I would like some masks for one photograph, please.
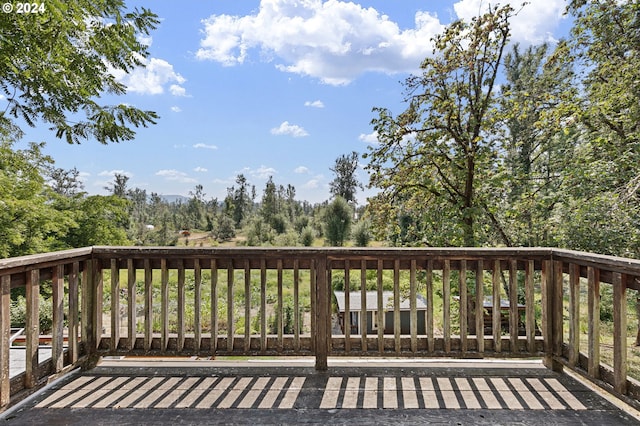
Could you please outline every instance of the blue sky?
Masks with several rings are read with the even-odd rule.
[[[298,199],[319,202],[329,199],[330,168],[338,156],[355,151],[362,153],[377,140],[370,124],[373,107],[386,107],[397,113],[403,110],[401,81],[417,69],[421,60],[432,52],[430,38],[454,19],[474,17],[489,2],[481,0],[385,0],[326,1],[314,0],[233,0],[197,1],[149,0],[132,2],[127,5],[150,7],[162,20],[159,26],[145,42],[151,46],[146,68],[118,77],[128,88],[127,95],[112,99],[105,97],[104,102],[123,102],[160,113],[158,125],[139,130],[134,141],[104,146],[92,140],[71,147],[46,130],[46,125],[28,131],[22,142],[46,141],[45,152],[53,157],[57,167],[79,169],[87,192],[101,194],[115,173],[128,175],[130,187],[138,187],[150,193],[186,195],[201,183],[207,198],[223,199],[238,173],[243,173],[258,190],[259,197],[270,174],[277,184],[295,185]],[[513,40],[525,44],[553,41],[567,33],[569,24],[563,14],[565,0],[531,0],[513,22]],[[358,171],[361,182],[369,182],[365,170]],[[370,190],[357,194],[361,204]]]

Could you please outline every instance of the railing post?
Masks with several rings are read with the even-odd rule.
[[[26,340],[25,357],[26,361],[25,370],[25,379],[24,384],[27,389],[32,388],[36,386],[38,379],[38,371],[39,359],[38,355],[39,337],[39,301],[40,275],[39,270],[31,270],[26,272]]]
[[[543,362],[546,367],[554,371],[562,371],[562,364],[555,360],[555,355],[561,355],[562,343],[562,262],[556,262],[551,259],[543,261],[542,274],[542,300],[543,314],[542,319],[545,357]]]
[[[614,352],[613,366],[614,368],[614,390],[622,395],[626,395],[627,385],[627,324],[626,277],[617,272],[613,274],[613,284],[614,332],[613,340]]]
[[[316,309],[314,314],[316,319],[315,323],[316,327],[315,332],[315,366],[316,370],[327,370],[327,366],[328,349],[330,334],[329,324],[330,320],[329,315],[330,310],[329,303],[329,284],[327,280],[327,259],[326,255],[316,257],[316,271],[315,294],[316,300],[315,307]]]
[[[82,277],[82,285],[81,304],[82,304],[81,317],[82,326],[81,339],[85,353],[91,357],[96,351],[97,346],[98,324],[98,314],[97,287],[98,273],[97,260],[90,260],[85,261]]]
[[[0,372],[0,408],[8,405],[10,401],[10,341],[10,289],[11,279],[9,275],[2,275],[0,283]]]

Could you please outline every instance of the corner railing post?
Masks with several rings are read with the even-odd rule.
[[[329,290],[329,286],[327,280],[327,259],[325,254],[317,257],[315,262],[316,270],[315,295],[316,299],[315,308],[315,358],[316,358],[315,365],[316,370],[328,370],[327,360],[329,347],[330,330],[329,325],[330,321]]]
[[[11,277],[8,275],[2,275],[0,283],[0,372],[0,408],[8,405],[10,401],[10,325],[11,321],[10,316],[10,295]]]
[[[562,313],[562,262],[556,262],[551,259],[543,261],[542,280],[542,295],[543,319],[542,317],[545,356],[544,363],[546,367],[555,371],[562,371],[562,364],[554,358],[561,355],[562,347],[563,320]]]
[[[98,309],[102,305],[98,303],[98,293],[99,269],[97,264],[97,260],[90,259],[85,262],[82,278],[82,289],[81,298],[82,310],[81,314],[82,328],[82,342],[85,353],[92,359],[96,352],[100,325]]]

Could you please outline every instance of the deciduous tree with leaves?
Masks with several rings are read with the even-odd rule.
[[[77,143],[92,138],[103,144],[131,140],[136,135],[132,128],[154,124],[158,116],[154,111],[144,111],[124,103],[113,105],[99,103],[99,98],[106,93],[120,95],[126,93],[126,87],[115,79],[114,72],[120,71],[129,72],[135,67],[142,66],[148,54],[147,46],[139,41],[139,37],[148,35],[159,22],[157,16],[145,8],[128,11],[123,0],[46,0],[44,12],[30,14],[0,13],[0,92],[5,98],[0,104],[0,128],[12,130],[19,135],[23,131],[19,127],[20,120],[33,127],[39,122],[50,125],[56,136],[70,143]]]
[[[398,201],[423,211],[438,211],[453,219],[446,226],[448,245],[476,246],[481,240],[479,222],[491,222],[492,213],[480,188],[480,177],[484,186],[495,175],[494,162],[497,152],[495,137],[496,132],[495,102],[496,82],[504,52],[509,39],[509,19],[514,11],[511,7],[491,7],[488,13],[474,18],[469,22],[457,21],[448,26],[444,33],[434,37],[434,53],[422,62],[422,74],[409,77],[404,83],[408,108],[396,117],[387,108],[375,108],[379,116],[372,121],[380,144],[368,153],[371,185],[382,189],[381,194],[371,201],[376,205],[372,211],[385,215],[383,222],[396,222],[403,206]]]

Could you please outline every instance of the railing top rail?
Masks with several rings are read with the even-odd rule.
[[[555,260],[569,261],[573,263],[597,267],[610,270],[617,272],[626,273],[634,275],[640,275],[640,259],[635,259],[606,255],[563,249],[553,249],[553,256]]]
[[[439,248],[412,248],[338,247],[205,247],[136,247],[124,246],[120,247],[108,246],[96,246],[92,248],[94,256],[100,258],[118,256],[140,257],[149,256],[192,256],[196,257],[217,256],[265,256],[269,257],[288,256],[305,256],[310,257],[320,255],[339,258],[352,257],[370,257],[419,256],[455,258],[460,258],[513,257],[549,257],[554,249],[548,248],[454,248],[447,247]]]
[[[82,248],[58,251],[54,252],[30,255],[4,259],[0,259],[0,275],[15,273],[30,269],[33,267],[41,268],[45,268],[49,266],[57,265],[69,261],[83,260],[91,258],[93,249],[91,246]]]

